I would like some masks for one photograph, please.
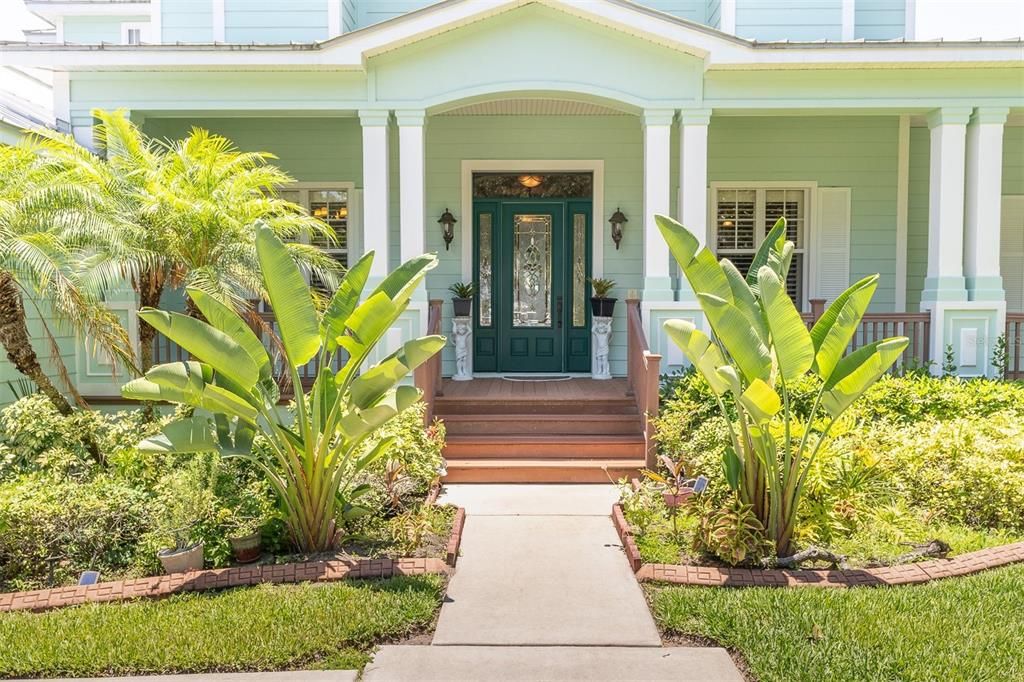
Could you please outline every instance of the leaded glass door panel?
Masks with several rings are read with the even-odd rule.
[[[502,203],[502,226],[497,264],[496,310],[499,372],[563,372],[563,341],[565,333],[565,219],[564,203]]]

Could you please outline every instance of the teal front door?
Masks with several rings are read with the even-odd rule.
[[[474,336],[474,370],[478,372],[520,373],[589,372],[589,306],[580,305],[590,294],[585,280],[589,272],[589,202],[566,200],[528,200],[476,201],[474,205],[474,266],[478,290]]]

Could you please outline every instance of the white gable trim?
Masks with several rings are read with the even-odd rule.
[[[0,64],[19,64],[27,66],[60,66],[83,70],[101,69],[218,67],[223,68],[310,67],[338,69],[364,69],[367,58],[530,4],[540,4],[706,60],[707,68],[731,69],[832,68],[918,64],[1017,66],[1024,60],[1024,41],[993,42],[873,43],[860,42],[840,43],[760,43],[737,38],[726,33],[621,0],[446,0],[427,7],[321,43],[297,45],[175,45],[122,48],[107,46],[69,46],[9,44],[0,47]]]

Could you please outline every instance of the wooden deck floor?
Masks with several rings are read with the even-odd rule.
[[[598,380],[582,377],[565,380],[541,381],[509,380],[501,378],[480,378],[469,381],[457,382],[447,378],[443,380],[443,395],[446,400],[505,400],[513,402],[518,401],[578,401],[619,399],[626,397],[628,386],[626,378],[614,378],[610,380]]]

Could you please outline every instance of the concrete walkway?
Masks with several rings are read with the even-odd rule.
[[[742,678],[724,649],[664,648],[639,586],[629,568],[608,514],[618,492],[612,485],[468,485],[449,485],[442,500],[466,507],[467,517],[457,569],[451,580],[431,646],[384,646],[362,675],[366,682],[414,680],[694,680],[741,682]]]

